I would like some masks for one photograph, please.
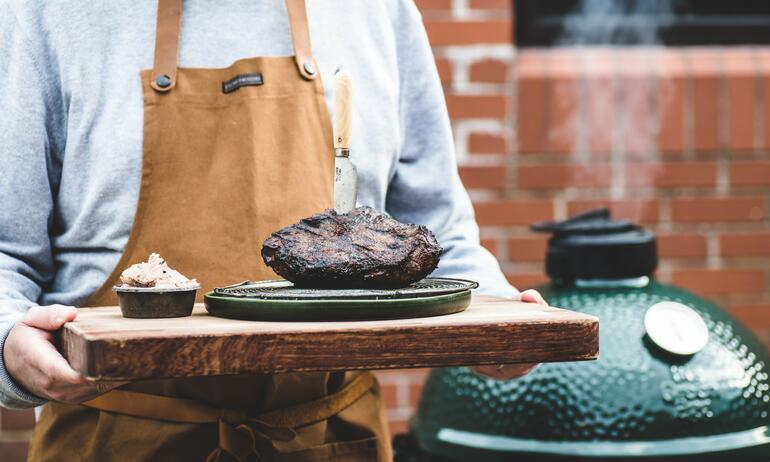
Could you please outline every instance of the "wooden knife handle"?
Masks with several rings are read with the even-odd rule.
[[[350,148],[350,141],[352,121],[352,81],[349,73],[341,69],[334,77],[333,125],[334,145],[335,148]]]

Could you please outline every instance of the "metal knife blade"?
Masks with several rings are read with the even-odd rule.
[[[357,186],[357,172],[355,167],[348,156],[336,155],[335,160],[334,191],[334,208],[337,213],[346,213],[352,210],[356,207]]]

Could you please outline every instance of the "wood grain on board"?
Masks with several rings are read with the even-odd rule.
[[[76,320],[65,325],[62,335],[63,353],[75,370],[93,379],[122,379],[129,380],[191,376],[268,373],[299,371],[405,368],[512,363],[532,363],[596,359],[598,352],[598,320],[592,316],[560,309],[490,297],[474,296],[471,304],[464,312],[437,317],[391,320],[337,322],[263,322],[231,320],[208,315],[202,305],[197,305],[192,317],[164,319],[128,319],[122,317],[118,307],[89,308],[81,310]]]

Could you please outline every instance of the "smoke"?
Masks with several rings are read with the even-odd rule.
[[[599,175],[608,175],[609,195],[612,200],[628,198],[633,188],[654,185],[659,169],[658,135],[660,131],[661,114],[667,109],[671,90],[668,79],[659,79],[656,66],[658,54],[651,52],[663,45],[660,36],[660,29],[671,22],[674,14],[674,0],[582,0],[571,13],[564,18],[562,25],[563,33],[558,41],[559,45],[569,47],[579,64],[580,74],[576,79],[555,80],[553,95],[560,113],[565,114],[551,136],[552,143],[563,143],[568,140],[575,165],[572,184],[584,184]],[[609,170],[596,169],[597,156],[608,155]],[[637,162],[631,165],[629,159]]]
[[[563,26],[563,33],[558,43],[562,45],[660,45],[659,32],[661,27],[669,24],[673,17],[673,0],[633,0],[629,1],[609,0],[581,0],[573,12],[564,19]]]

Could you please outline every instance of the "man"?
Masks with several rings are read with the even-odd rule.
[[[520,294],[506,282],[494,258],[480,247],[470,202],[458,178],[448,117],[429,45],[418,13],[411,0],[367,2],[253,0],[137,2],[126,0],[96,3],[0,0],[0,106],[5,111],[0,123],[0,297],[1,403],[8,407],[44,406],[31,447],[31,460],[304,460],[388,460],[388,438],[376,383],[369,373],[319,374],[183,379],[124,384],[88,382],[70,368],[52,344],[52,332],[77,316],[76,307],[115,304],[111,288],[122,269],[157,250],[176,268],[211,287],[240,280],[275,277],[259,261],[259,244],[270,231],[330,206],[332,169],[329,86],[334,69],[343,64],[355,77],[353,159],[359,171],[359,202],[386,211],[400,221],[426,224],[446,249],[436,274],[480,280],[479,292],[518,298]],[[190,407],[228,411],[213,421],[190,418]],[[250,84],[225,92],[222,83],[244,75]],[[519,371],[496,368],[485,371],[504,377]],[[529,292],[522,299],[542,303],[538,294]],[[283,425],[273,425],[267,416],[278,416]]]

